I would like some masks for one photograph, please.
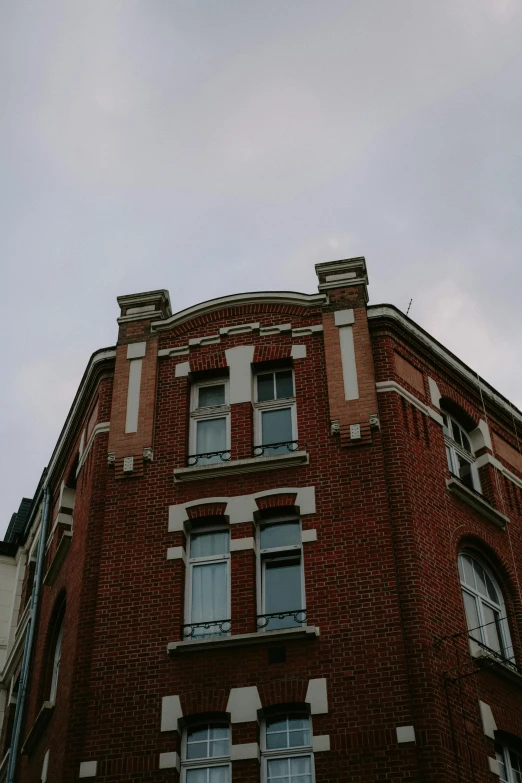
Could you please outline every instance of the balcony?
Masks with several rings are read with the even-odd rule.
[[[182,632],[183,639],[199,639],[221,637],[230,635],[231,629],[231,620],[224,620],[220,621],[210,620],[211,621],[188,624],[183,625]]]
[[[299,609],[297,610],[287,611],[276,613],[257,615],[256,622],[258,629],[264,631],[269,631],[306,625],[307,619],[307,613],[305,609]]]
[[[174,482],[183,482],[222,477],[233,474],[240,474],[277,469],[294,468],[309,462],[308,452],[300,448],[298,440],[253,447],[253,458],[232,460],[230,450],[190,455],[187,459],[187,467],[174,468]]]

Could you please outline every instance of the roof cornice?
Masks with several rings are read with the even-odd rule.
[[[522,425],[522,412],[488,383],[428,333],[399,310],[391,304],[369,306],[367,313],[369,319],[390,319],[401,327],[464,379],[475,387],[479,387],[492,403],[517,420],[518,424]]]
[[[326,298],[325,294],[306,294],[294,292],[276,291],[272,292],[256,292],[236,294],[205,301],[179,312],[164,320],[151,323],[151,332],[165,331],[180,325],[196,317],[208,314],[227,307],[237,307],[247,304],[284,304],[308,307],[325,304]]]
[[[98,373],[102,368],[104,363],[115,361],[116,353],[116,348],[105,348],[95,352],[91,357],[83,376],[65,422],[51,457],[48,467],[48,476],[52,481],[52,474],[58,463],[65,446],[76,422],[78,414],[88,401],[93,389]]]

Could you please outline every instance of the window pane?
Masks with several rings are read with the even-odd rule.
[[[212,758],[228,756],[229,752],[229,731],[228,727],[220,726],[211,726],[209,732],[209,756]]]
[[[290,761],[290,766],[292,777],[297,776],[305,776],[304,779],[307,780],[311,780],[310,774],[311,772],[311,760],[309,756],[305,757],[291,758]]]
[[[268,374],[258,375],[257,378],[258,402],[274,399],[274,376],[273,372]]]
[[[229,766],[220,766],[218,767],[214,767],[209,770],[209,783],[229,783],[230,778],[229,776],[230,770]]]
[[[261,549],[265,549],[297,545],[301,545],[301,537],[300,522],[293,522],[274,524],[262,528],[260,534],[260,541]]]
[[[197,422],[197,432],[196,453],[199,454],[222,451],[226,450],[226,418],[207,419],[203,420]],[[221,461],[219,455],[199,460],[199,464],[204,464]]]
[[[465,450],[471,454],[472,452],[471,445],[469,440],[467,436],[464,432],[465,431],[461,431],[461,434],[462,446]]]
[[[221,405],[225,404],[225,384],[220,384],[218,385],[205,386],[199,388],[198,403],[198,407],[203,407]]]
[[[449,425],[448,418],[446,414],[442,412],[443,426],[443,432],[447,437],[451,437],[451,434],[449,429]]]
[[[276,373],[276,397],[279,398],[291,397],[294,395],[293,380],[293,374],[291,370]]]
[[[229,540],[230,536],[228,531],[216,531],[196,534],[192,534],[190,548],[190,558],[196,558],[225,554],[229,554]]]
[[[473,479],[470,462],[463,457],[459,454],[456,454],[457,461],[458,465],[458,475],[461,481],[470,489],[474,489]]]
[[[486,588],[485,575],[484,571],[482,567],[478,562],[474,561],[473,563],[475,574],[476,584],[476,588],[478,592],[482,595],[486,596],[487,594]]]
[[[289,783],[290,779],[289,774],[289,759],[276,759],[274,760],[269,760],[267,764],[268,783],[285,783]]]
[[[463,592],[463,596],[468,629],[470,630],[477,629],[480,624],[477,610],[476,599],[464,590]],[[482,640],[480,630],[475,630],[472,635],[478,640]]]
[[[501,783],[508,783],[507,773],[506,768],[503,749],[501,746],[497,745],[495,747],[495,752],[496,760],[498,761],[500,769],[500,779]]]
[[[484,629],[484,638],[485,636],[487,646],[496,652],[503,653],[503,647],[501,641],[499,625],[499,613],[486,604],[482,602],[482,609],[484,617],[485,628]]]
[[[452,422],[453,436],[453,438],[458,445],[462,446],[462,442],[461,433],[460,427],[454,422]]]
[[[509,754],[512,771],[513,773],[514,783],[522,783],[522,759],[519,755],[512,751],[509,751]]]
[[[453,465],[453,461],[452,450],[449,446],[446,445],[446,452],[448,467],[448,469],[451,474],[455,474],[455,469]]]
[[[262,412],[262,445],[277,443],[285,443],[293,440],[292,427],[291,408],[278,409]],[[265,449],[264,454],[270,454],[285,453],[289,451],[285,445],[275,449]]]
[[[265,613],[269,614],[297,610],[302,608],[301,577],[301,566],[299,561],[280,560],[265,563]],[[297,624],[292,616],[281,618],[271,618],[266,628],[270,630],[287,627],[293,627]]]
[[[465,584],[466,584],[474,589],[476,589],[475,579],[473,565],[471,559],[466,555],[461,555],[461,561],[463,565],[464,573],[464,580]]]
[[[187,783],[208,783],[208,769],[207,768],[203,769],[193,769],[187,770],[186,775],[186,779]]]
[[[227,619],[228,610],[227,591],[227,581],[228,563],[210,564],[192,566],[192,602],[191,623],[207,622],[212,620],[221,621]],[[195,635],[212,635],[221,633],[218,625],[208,627],[195,629]]]
[[[498,595],[497,591],[492,581],[487,572],[484,572],[485,579],[487,588],[487,594],[491,600],[498,604],[502,603],[501,602]]]

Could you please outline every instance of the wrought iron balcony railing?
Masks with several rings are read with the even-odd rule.
[[[497,651],[489,647],[470,633],[470,639],[478,645],[485,652],[487,657],[495,660],[507,666],[515,672],[522,675],[522,667],[518,665],[512,657],[507,657],[505,653]]]
[[[230,619],[219,621],[211,620],[203,622],[188,624],[184,624],[182,630],[183,638],[187,639],[194,638],[203,638],[219,636],[225,636],[229,634],[231,630],[231,621]]]
[[[307,621],[307,611],[304,609],[297,609],[299,610],[286,611],[267,614],[257,615],[257,627],[261,630],[270,630],[270,625],[274,629],[305,625]]]
[[[267,444],[256,446],[254,447],[253,452],[254,457],[263,456],[268,452],[268,454],[273,454],[276,449],[280,453],[284,453],[285,451],[292,452],[298,450],[299,446],[299,442],[295,440],[294,441],[290,441]]]
[[[224,450],[215,452],[201,453],[187,456],[187,465],[190,467],[200,464],[208,464],[230,461],[231,459],[231,450]]]

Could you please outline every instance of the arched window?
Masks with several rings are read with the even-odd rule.
[[[304,712],[289,712],[284,714],[279,713],[266,718],[264,727],[262,748],[263,756],[263,783],[314,783],[314,765],[310,716]]]
[[[473,554],[469,552],[462,552],[459,557],[459,569],[466,616],[470,637],[483,646],[510,660],[514,657],[506,615],[504,599],[498,583],[490,570]]]
[[[230,728],[228,722],[216,721],[207,721],[193,724],[188,726],[183,735],[182,750],[182,783],[230,783],[231,776],[230,763]]]
[[[481,491],[478,471],[475,464],[475,460],[469,436],[464,427],[445,411],[441,411],[443,420],[443,428],[449,472],[458,478],[469,488],[479,492]]]
[[[502,783],[522,783],[522,756],[516,752],[502,744],[495,744],[495,750],[496,758],[498,762],[500,770],[500,774],[499,778]]]
[[[54,643],[54,645],[50,686],[49,699],[52,703],[56,701],[56,697],[58,682],[59,671],[62,649],[64,622],[63,617]]]

